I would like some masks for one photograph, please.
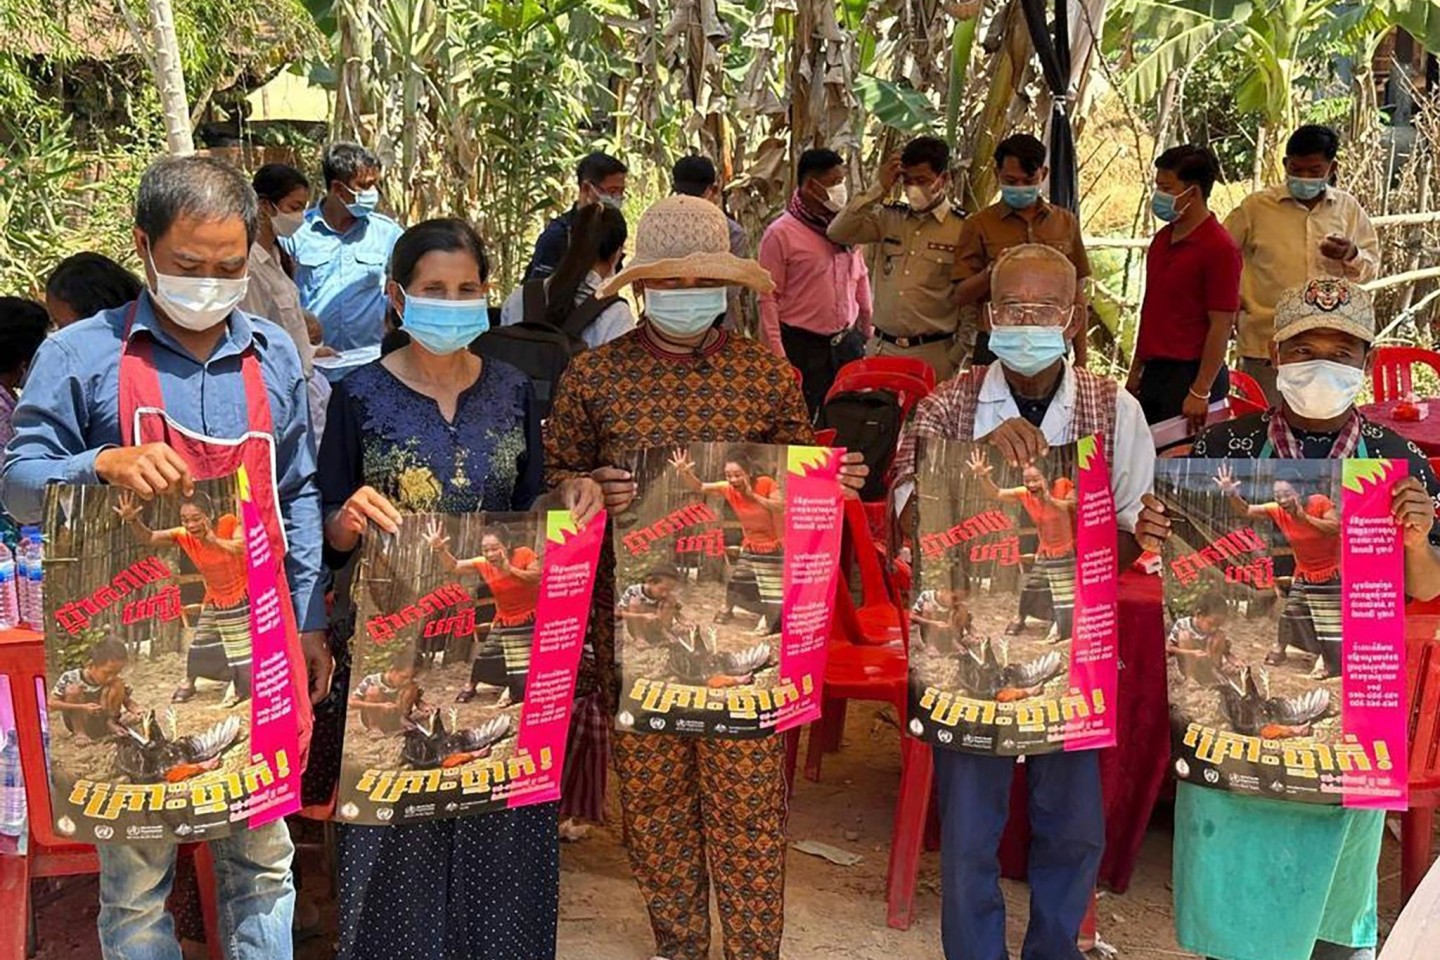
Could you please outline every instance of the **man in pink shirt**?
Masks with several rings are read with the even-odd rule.
[[[813,419],[842,365],[862,357],[871,329],[872,305],[868,272],[859,250],[830,241],[825,231],[847,200],[844,163],[838,153],[827,149],[809,149],[800,156],[798,166],[798,186],[785,212],[767,228],[760,245],[758,259],[774,278],[775,291],[760,296],[761,334],[768,345],[801,372],[804,398]]]

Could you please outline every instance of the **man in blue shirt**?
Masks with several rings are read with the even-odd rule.
[[[234,309],[244,295],[259,203],[245,178],[227,164],[207,157],[160,159],[142,178],[136,205],[135,243],[147,269],[147,289],[137,301],[71,325],[47,340],[34,359],[0,477],[0,502],[19,521],[37,522],[48,484],[104,483],[132,490],[143,499],[189,494],[196,480],[220,475],[226,456],[246,465],[272,542],[283,546],[289,588],[301,636],[287,646],[296,685],[301,757],[305,753],[312,719],[302,693],[306,666],[311,672],[310,701],[326,696],[333,666],[324,642],[325,610],[320,584],[321,516],[306,386],[294,342],[280,326]],[[289,959],[294,893],[289,870],[294,850],[283,820],[210,842],[219,887],[221,935],[233,960]],[[136,957],[181,960],[165,904],[173,874],[174,844],[100,844],[100,939],[105,958]]]
[[[327,146],[321,163],[328,192],[318,207],[311,208],[297,233],[279,241],[284,251],[294,259],[294,277],[303,307],[320,318],[324,344],[339,352],[378,347],[381,341],[386,304],[384,292],[387,265],[394,245],[404,230],[394,221],[376,211],[382,163],[376,155],[355,143],[339,142]]]
[[[559,264],[568,247],[570,229],[579,208],[595,203],[602,203],[618,209],[623,205],[627,183],[628,168],[618,159],[602,152],[593,152],[582,159],[577,167],[578,199],[567,212],[549,222],[537,240],[531,260],[524,276],[524,282],[549,277]]]

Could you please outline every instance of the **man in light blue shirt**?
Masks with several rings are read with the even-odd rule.
[[[324,640],[325,612],[320,582],[321,518],[307,391],[294,341],[276,324],[236,310],[248,281],[248,254],[256,229],[258,202],[245,177],[222,161],[193,157],[160,159],[143,176],[136,204],[135,243],[147,271],[147,289],[136,302],[73,324],[47,340],[33,361],[0,476],[0,503],[21,522],[39,521],[47,485],[103,483],[131,490],[143,498],[188,495],[196,477],[214,476],[227,451],[237,450],[253,477],[262,477],[254,487],[273,542],[286,543],[286,574],[302,637],[286,644],[293,682],[303,684],[309,667],[311,702],[326,695],[333,666]],[[232,960],[288,960],[291,956],[293,847],[282,819],[209,842],[219,885],[221,937]],[[175,844],[101,843],[99,936],[105,960],[134,957],[181,960],[165,903],[173,876]],[[312,723],[302,688],[295,690],[302,757]]]
[[[294,279],[299,289],[302,306],[320,319],[324,344],[341,353],[366,348],[378,348],[382,338],[386,303],[384,293],[386,271],[392,248],[404,230],[393,220],[375,211],[379,198],[378,184],[383,167],[378,156],[355,143],[339,142],[327,146],[322,163],[327,192],[320,205],[309,211],[302,226],[292,237],[279,240],[282,248],[294,261]]]

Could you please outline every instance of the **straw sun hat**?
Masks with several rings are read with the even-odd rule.
[[[697,197],[678,195],[657,201],[642,214],[636,227],[635,254],[624,269],[609,280],[600,292],[601,296],[609,296],[633,281],[692,278],[724,281],[764,292],[773,291],[774,284],[769,272],[753,260],[736,257],[730,253],[728,225],[724,213],[713,203]]]

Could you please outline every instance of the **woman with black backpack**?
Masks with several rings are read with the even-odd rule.
[[[596,291],[616,271],[629,232],[624,217],[620,210],[601,204],[592,204],[581,209],[572,225],[567,251],[553,274],[544,280],[531,281],[516,288],[505,301],[501,311],[501,326],[541,322],[568,333],[592,350],[635,328],[636,321],[628,303],[619,297],[597,298]]]

